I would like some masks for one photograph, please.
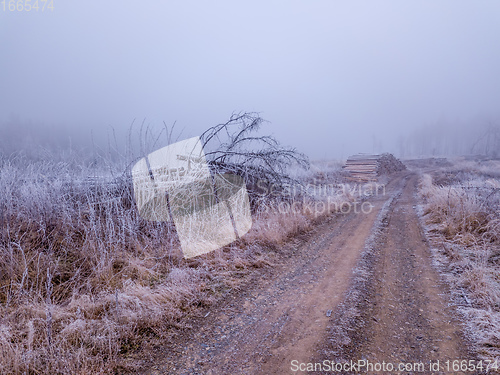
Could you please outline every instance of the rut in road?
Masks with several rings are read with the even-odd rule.
[[[351,332],[351,342],[344,347],[335,343],[337,339],[331,336],[329,344],[315,357],[334,356],[356,360],[363,359],[373,363],[411,364],[414,369],[424,369],[426,373],[447,373],[446,361],[476,359],[463,335],[462,327],[455,309],[450,303],[447,291],[432,263],[431,253],[416,212],[416,188],[418,181],[418,175],[411,175],[400,196],[397,196],[383,219],[383,229],[380,234],[368,266],[371,270],[367,281],[360,289],[362,299],[355,307],[347,303],[342,312],[338,311],[334,319],[337,323],[330,327],[332,333],[341,331],[343,327],[337,327],[347,309],[358,309],[357,330]],[[435,364],[440,360],[440,372],[430,371],[430,361]]]
[[[306,243],[289,250],[290,257],[270,271],[263,272],[260,279],[250,287],[232,296],[211,311],[207,318],[194,320],[192,324],[197,328],[185,332],[160,349],[153,365],[140,373],[159,374],[291,374],[291,361],[308,362],[314,360],[335,359],[330,355],[342,355],[356,361],[363,356],[374,360],[412,360],[425,357],[432,350],[441,357],[458,358],[462,355],[458,324],[450,321],[437,276],[432,269],[426,245],[418,228],[418,219],[413,209],[413,199],[417,177],[410,175],[397,177],[387,185],[386,194],[369,198],[374,207],[371,213],[338,215],[319,227]],[[338,323],[347,309],[358,309],[358,318],[339,328],[350,337],[351,343],[340,349],[337,344]],[[386,227],[377,239],[377,253],[371,265],[363,258],[367,243],[373,240],[373,226],[377,227],[385,217]],[[365,271],[374,275],[366,284],[365,290],[352,290],[356,285],[354,270],[359,269],[360,262],[375,268]],[[368,321],[357,331],[353,331],[361,321]],[[333,310],[333,316],[327,317],[328,310]],[[358,298],[349,300],[354,294]]]

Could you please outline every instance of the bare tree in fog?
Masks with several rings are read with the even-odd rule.
[[[261,179],[273,184],[280,184],[291,182],[287,168],[294,165],[304,168],[309,168],[309,162],[307,157],[293,148],[283,147],[274,137],[267,135],[259,135],[258,132],[264,120],[256,113],[233,114],[227,122],[209,128],[201,136],[207,160],[212,170],[217,173],[231,173],[242,176],[250,187],[255,185]]]
[[[495,125],[490,122],[487,127],[485,131],[474,141],[470,149],[470,153],[473,154],[477,153],[482,154],[489,156],[495,157],[499,156],[500,144],[500,126]]]

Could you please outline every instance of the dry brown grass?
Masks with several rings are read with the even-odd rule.
[[[229,290],[239,287],[251,269],[273,265],[273,251],[294,235],[309,230],[315,222],[329,215],[331,211],[314,212],[315,197],[302,197],[293,211],[279,212],[277,200],[261,200],[253,217],[254,225],[250,232],[239,241],[209,254],[184,260],[175,232],[168,224],[144,221],[137,213],[125,184],[82,184],[82,176],[89,171],[75,172],[75,167],[62,163],[3,160],[0,169],[0,307],[0,373],[25,374],[94,374],[118,372],[123,365],[122,356],[141,347],[148,339],[168,338],[170,327],[183,327],[187,318],[219,300]],[[339,194],[334,198],[340,201],[347,198]]]
[[[500,167],[497,162],[479,163],[459,161],[453,167],[436,173],[439,178],[448,173],[461,177],[459,182],[455,179],[448,180],[448,184],[435,185],[428,174],[421,176],[420,193],[424,200],[423,213],[428,232],[435,246],[436,258],[447,276],[460,309],[464,315],[470,332],[475,341],[478,351],[483,357],[500,359],[500,204],[500,181],[492,176],[500,176]]]

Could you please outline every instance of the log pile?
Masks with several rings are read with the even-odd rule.
[[[343,167],[347,174],[347,179],[352,181],[361,182],[376,182],[379,175],[389,174],[406,169],[406,166],[401,161],[397,159],[391,154],[386,153],[381,155],[374,155],[362,154],[354,155],[348,158],[345,165]]]
[[[348,180],[360,182],[369,182],[376,181],[377,179],[378,161],[379,155],[375,155],[357,154],[359,155],[354,155],[348,158],[344,167],[343,165],[344,170],[348,172],[347,177]]]

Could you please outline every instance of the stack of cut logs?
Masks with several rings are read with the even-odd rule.
[[[360,182],[372,182],[377,180],[378,164],[380,155],[357,154],[348,158],[344,167],[343,165],[344,170],[348,172],[348,180]]]

